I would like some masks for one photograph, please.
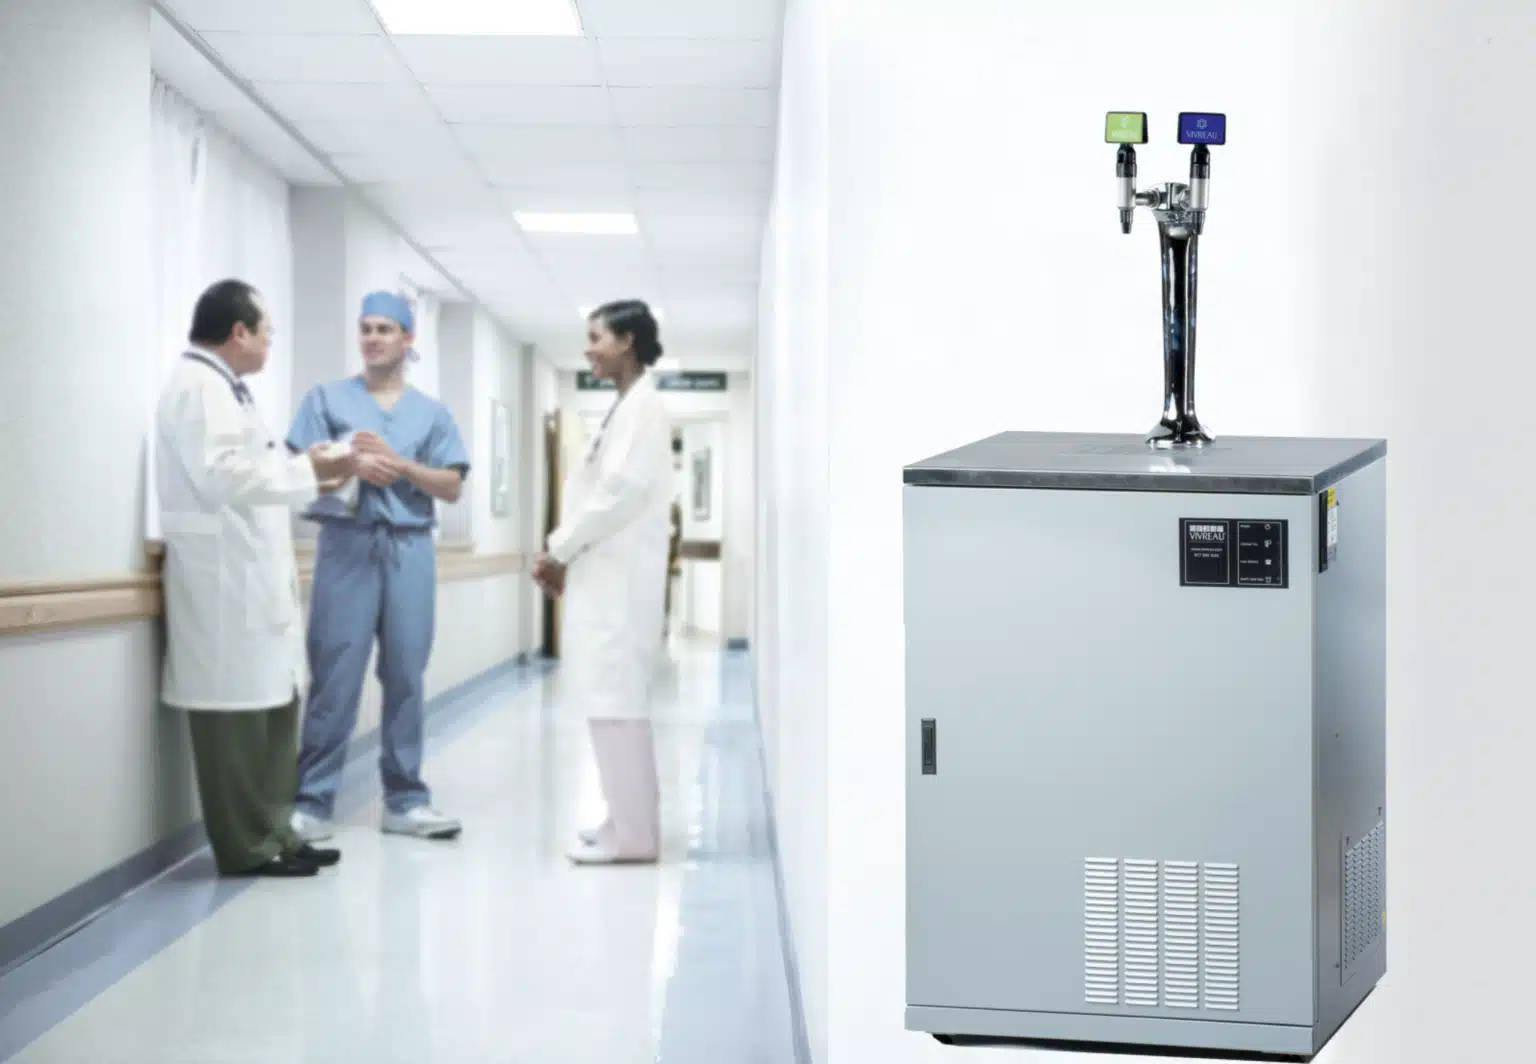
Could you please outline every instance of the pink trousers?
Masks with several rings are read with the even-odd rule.
[[[593,719],[589,723],[602,791],[608,811],[608,818],[599,830],[598,845],[620,860],[656,860],[660,853],[660,795],[651,722],[647,720]]]

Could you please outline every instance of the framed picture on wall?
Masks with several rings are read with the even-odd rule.
[[[492,411],[491,500],[493,517],[509,517],[512,512],[512,423],[510,409],[501,400],[491,399]]]
[[[711,451],[705,447],[694,454],[692,472],[692,501],[693,519],[700,522],[709,520],[711,513]]]

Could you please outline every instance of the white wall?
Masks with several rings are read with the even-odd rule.
[[[718,632],[724,640],[747,639],[749,635],[754,582],[753,569],[756,533],[752,516],[756,491],[756,478],[752,457],[755,449],[754,420],[756,386],[752,374],[730,373],[725,392],[662,392],[668,409],[677,425],[714,421],[724,426],[721,447],[723,457],[715,499],[721,523],[713,538],[722,538],[724,554],[720,569]],[[608,391],[579,391],[574,372],[557,372],[557,402],[571,418],[600,420],[614,402],[615,393]]]
[[[827,699],[807,706],[789,694],[790,668],[776,675],[782,764],[793,717],[826,714],[828,729],[826,998],[807,980],[808,1006],[827,1009],[824,1060],[949,1061],[955,1052],[904,1030],[901,465],[1001,429],[1146,430],[1160,400],[1156,231],[1142,212],[1132,237],[1120,236],[1112,198],[1113,150],[1101,142],[1104,111],[1132,107],[1151,112],[1154,143],[1141,152],[1141,186],[1187,175],[1187,150],[1170,143],[1178,109],[1225,109],[1232,143],[1214,151],[1212,208],[1201,256],[1200,385],[1201,411],[1219,434],[1382,434],[1391,438],[1389,596],[1390,975],[1329,1051],[1341,1063],[1514,1059],[1526,1040],[1526,960],[1536,942],[1526,905],[1529,822],[1528,604],[1536,597],[1536,573],[1487,548],[1496,533],[1521,529],[1536,507],[1526,485],[1535,367],[1525,351],[1536,215],[1520,206],[1519,186],[1536,167],[1536,144],[1509,129],[1509,101],[1528,95],[1536,22],[1524,0],[1474,0],[1453,6],[1320,3],[1020,5],[1012,0],[833,4],[830,89],[830,482],[827,513],[779,514],[777,535],[829,543],[824,572],[782,565],[773,576],[782,641],[796,590],[828,589]],[[765,420],[820,434],[820,413],[785,413],[809,376],[777,374]],[[813,120],[794,121],[796,64],[809,51],[793,37],[785,44],[788,135],[811,137]],[[794,931],[802,952],[823,946],[800,910]],[[785,845],[792,892],[812,862]],[[794,205],[790,229],[815,225],[815,208]],[[780,303],[780,330],[806,312]],[[795,799],[782,793],[788,843]]]
[[[143,443],[148,426],[144,398],[151,373],[151,166],[148,6],[114,0],[83,0],[66,6],[39,0],[0,5],[0,228],[7,251],[0,259],[0,455],[0,501],[0,581],[70,580],[122,573],[142,566]],[[189,821],[188,780],[156,768],[187,748],[155,704],[149,663],[157,645],[152,625],[138,623],[100,632],[0,639],[0,749],[8,753],[0,776],[0,807],[24,812],[0,820],[0,925]]]
[[[0,229],[6,249],[0,265],[0,389],[5,412],[0,414],[0,493],[10,513],[0,523],[0,579],[86,578],[136,567],[142,562],[139,515],[143,490],[144,384],[150,367],[150,179],[148,6],[103,0],[57,5],[38,0],[0,4]],[[122,515],[121,519],[73,520],[70,516],[85,499],[94,513]],[[69,432],[88,425],[88,438]]]
[[[752,634],[756,691],[769,763],[787,908],[810,1048],[814,1061],[882,1059],[879,1053],[829,1055],[828,1040],[832,1003],[828,1000],[827,675],[828,352],[826,326],[828,113],[826,91],[828,28],[824,3],[790,0],[786,9],[775,187],[763,252],[759,339],[755,362],[756,414],[756,574]]]

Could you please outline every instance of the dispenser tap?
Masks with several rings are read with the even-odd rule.
[[[1106,117],[1105,142],[1119,145],[1116,160],[1117,202],[1122,232],[1128,235],[1131,231],[1137,198],[1135,190],[1135,179],[1137,172],[1135,145],[1147,143],[1147,127],[1146,114],[1137,112],[1111,112]]]
[[[1225,144],[1225,115],[1212,113],[1180,113],[1178,129],[1179,144],[1192,145],[1189,184],[1171,183],[1146,191],[1134,191],[1135,165],[1134,144],[1146,144],[1146,117],[1144,113],[1110,112],[1106,120],[1106,141],[1120,145],[1117,154],[1118,207],[1122,232],[1130,234],[1135,206],[1150,208],[1158,224],[1162,263],[1162,311],[1164,399],[1162,417],[1146,438],[1153,447],[1202,447],[1213,440],[1198,418],[1195,402],[1195,357],[1199,236],[1203,233],[1209,202],[1210,146]]]

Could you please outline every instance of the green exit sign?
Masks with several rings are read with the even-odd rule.
[[[1147,117],[1145,113],[1133,112],[1108,112],[1106,119],[1106,142],[1114,144],[1147,144]]]

